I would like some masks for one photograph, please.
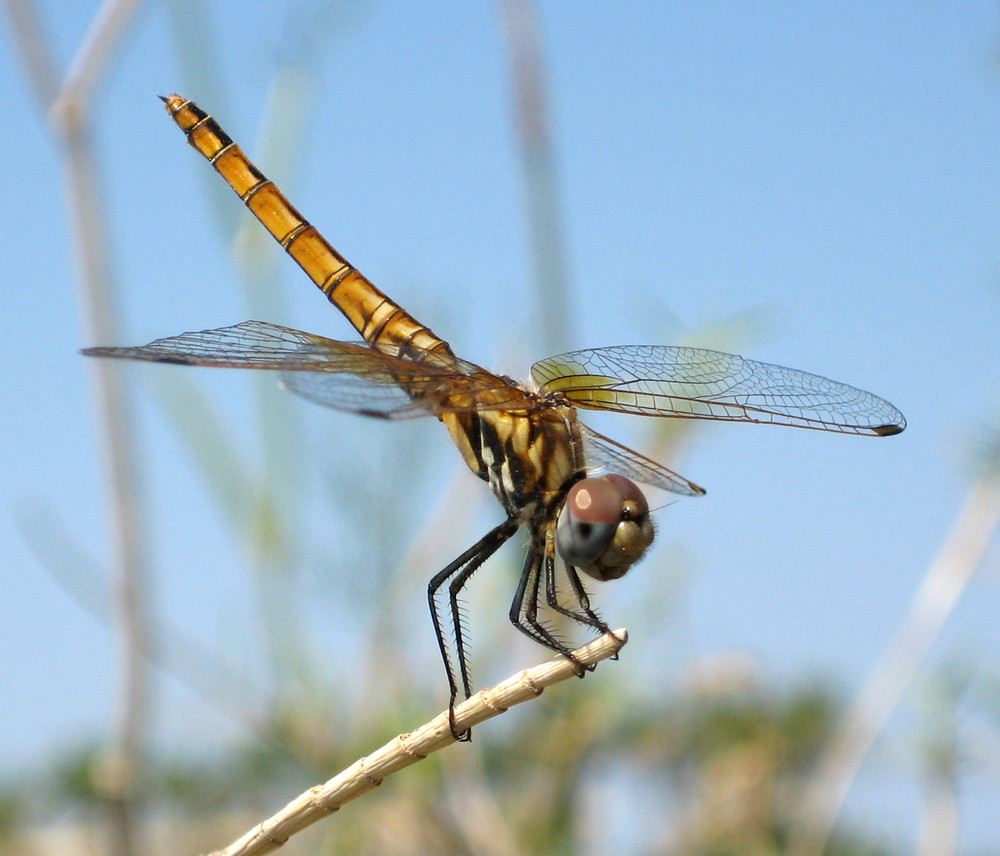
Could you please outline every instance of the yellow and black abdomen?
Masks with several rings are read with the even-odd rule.
[[[372,283],[332,247],[323,237],[297,210],[274,184],[261,173],[214,119],[194,103],[176,95],[164,99],[170,115],[185,134],[189,143],[210,162],[267,230],[344,315],[367,342],[379,349],[413,348],[447,357],[454,357],[449,346],[428,328],[418,322]]]

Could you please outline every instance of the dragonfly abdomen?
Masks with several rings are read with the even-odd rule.
[[[176,95],[164,99],[168,112],[185,134],[189,143],[207,159],[268,231],[327,297],[345,316],[367,342],[382,350],[414,349],[415,353],[432,352],[443,357],[454,357],[447,343],[411,316],[373,284],[341,255],[297,210],[271,180],[260,172],[213,118],[194,103]]]

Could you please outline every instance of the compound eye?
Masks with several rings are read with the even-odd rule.
[[[653,532],[648,513],[648,504],[643,494],[633,482],[619,474],[604,477],[583,479],[570,489],[558,521],[556,533],[556,550],[568,564],[599,580],[615,579],[623,575],[652,542]]]
[[[619,490],[624,503],[635,503],[628,507],[629,516],[635,517],[648,514],[648,503],[643,493],[635,483],[626,477],[616,474],[610,474],[603,478],[611,483]]]
[[[556,546],[559,553],[567,563],[576,567],[585,567],[596,563],[610,546],[622,514],[623,495],[620,489],[607,478],[587,478],[575,484],[569,492],[559,518],[556,535]]]

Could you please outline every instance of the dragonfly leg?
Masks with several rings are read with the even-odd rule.
[[[578,609],[569,609],[558,602],[554,581],[554,573],[552,577],[552,582],[547,588],[547,601],[551,607],[560,613],[578,622],[594,629],[597,633],[602,634],[609,632],[610,626],[591,608],[588,594],[576,568],[566,564],[565,569],[579,607]],[[585,666],[587,671],[593,671],[596,665]]]
[[[578,604],[580,608],[574,609],[563,606],[559,599],[556,582],[556,570],[554,560],[549,556],[545,564],[546,601],[548,606],[557,612],[602,634],[609,630],[608,626],[590,606],[589,596],[575,568],[569,565],[565,565],[566,574]],[[584,672],[594,670],[596,665],[585,666],[573,660],[578,667],[578,676],[583,677]]]
[[[576,568],[567,564],[566,573],[578,605],[575,609],[564,606],[559,602],[555,582],[555,572],[547,573],[546,586],[546,600],[549,606],[558,612],[580,623],[592,628],[600,634],[606,633],[610,628],[591,607],[589,597]]]
[[[528,552],[519,582],[509,612],[510,621],[523,633],[538,643],[553,650],[561,651],[564,646],[537,620],[537,594],[542,562],[541,551],[533,548]]]
[[[456,740],[467,741],[472,736],[469,730],[459,733],[455,727],[454,710],[459,691],[459,685],[446,639],[444,626],[438,606],[438,592],[449,580],[449,614],[455,641],[455,659],[458,664],[458,672],[465,698],[469,698],[472,693],[458,598],[460,592],[474,572],[508,540],[517,530],[519,523],[516,517],[509,517],[435,575],[428,584],[428,601],[435,632],[450,689],[449,714],[451,731]]]
[[[543,553],[542,548],[529,551],[510,610],[509,619],[519,630],[540,644],[566,656],[576,665],[580,676],[593,669],[576,662],[571,651],[538,617],[538,610],[540,594],[544,586],[546,604],[555,611],[589,627],[600,633],[608,632],[609,627],[590,606],[589,597],[578,574],[574,568],[567,566],[567,574],[579,607],[574,609],[562,605],[559,601],[556,585],[555,562],[553,556]],[[531,543],[538,543],[541,539],[535,538]]]
[[[571,649],[560,640],[538,617],[539,595],[543,587],[547,585],[553,574],[554,563],[552,557],[544,554],[542,548],[529,551],[515,595],[511,605],[509,616],[512,623],[522,632],[540,644],[568,657],[578,666],[582,675],[584,668],[572,656]],[[532,538],[532,544],[538,544],[542,539]]]

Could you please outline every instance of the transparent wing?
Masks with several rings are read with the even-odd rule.
[[[447,412],[501,410],[513,407],[533,407],[537,402],[525,398],[524,392],[515,386],[495,386],[469,382],[469,377],[437,372],[431,377],[412,378],[404,381],[383,381],[374,379],[370,372],[363,375],[333,373],[325,369],[320,371],[281,371],[281,381],[290,391],[314,403],[330,408],[379,418],[400,419],[412,418]],[[461,391],[454,390],[461,378]],[[476,396],[488,394],[488,401]]]
[[[706,494],[704,489],[680,475],[645,456],[595,431],[582,423],[578,422],[585,444],[585,453],[589,465],[599,468],[601,472],[622,474],[635,481],[683,495],[696,496]]]
[[[386,418],[403,418],[421,416],[446,410],[486,410],[528,404],[523,389],[471,363],[427,352],[420,361],[413,356],[376,350],[364,343],[343,342],[264,322],[250,321],[230,327],[182,334],[137,347],[99,347],[82,350],[84,355],[187,365],[278,371],[288,389],[323,406]]]
[[[280,376],[282,385],[297,395],[317,404],[333,409],[386,419],[404,419],[431,415],[435,410],[431,402],[415,400],[399,386],[391,383],[380,383],[369,377],[360,377],[356,375],[284,370]]]
[[[533,366],[530,374],[542,392],[561,392],[577,407],[654,416],[780,424],[835,432],[884,436],[900,433],[906,424],[902,414],[888,402],[868,392],[812,374],[710,350],[685,347],[653,346],[615,346],[598,349],[577,351],[542,360]]]

